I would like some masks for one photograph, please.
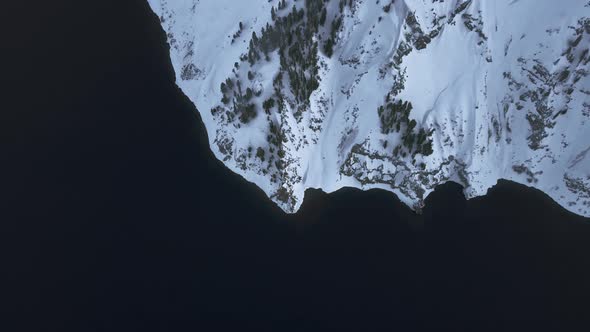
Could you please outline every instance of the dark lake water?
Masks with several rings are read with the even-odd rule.
[[[2,112],[2,164],[0,240],[1,269],[0,324],[12,325],[2,331],[222,331],[399,330],[403,331],[446,330],[498,331],[507,329],[568,331],[587,330],[590,305],[590,220],[569,213],[539,191],[502,181],[484,197],[466,201],[458,184],[445,184],[429,197],[423,215],[416,215],[388,192],[345,189],[329,195],[309,190],[300,213],[291,216],[283,214],[253,185],[224,168],[211,154],[203,125],[189,100],[176,88],[163,33],[144,0],[8,3],[10,35],[4,44],[4,78],[13,86],[3,98],[16,103]]]

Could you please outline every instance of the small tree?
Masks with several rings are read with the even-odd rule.
[[[256,157],[258,157],[263,163],[265,160],[265,150],[263,148],[259,147],[257,148]]]
[[[325,55],[330,59],[333,54],[333,43],[334,43],[332,38],[329,38],[326,42],[324,46],[324,51]]]
[[[326,20],[327,12],[326,8],[324,7],[321,13],[319,24],[322,26],[324,26]]]

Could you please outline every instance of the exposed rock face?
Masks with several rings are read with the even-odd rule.
[[[539,0],[297,0],[148,0],[167,34],[178,85],[197,107],[206,126],[213,152],[231,169],[261,187],[284,211],[295,212],[302,202],[305,189],[311,187],[330,192],[345,186],[389,189],[417,211],[435,186],[450,180],[463,184],[467,198],[482,195],[502,177],[541,189],[570,211],[590,217],[590,2],[586,0],[557,1]]]

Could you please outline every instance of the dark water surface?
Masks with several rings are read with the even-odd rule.
[[[276,331],[345,330],[450,330],[497,331],[517,328],[562,331],[587,330],[590,298],[590,221],[567,212],[539,191],[503,181],[486,196],[466,202],[457,184],[445,184],[429,197],[424,214],[418,217],[388,192],[345,189],[329,196],[314,190],[308,192],[301,212],[293,216],[284,215],[253,185],[224,168],[210,153],[204,127],[188,99],[176,88],[163,32],[144,0],[10,3],[6,9],[9,35],[3,46],[4,79],[12,85],[3,98],[15,104],[2,110],[2,164],[0,240],[1,266],[0,323],[3,331],[227,331],[270,330]]]

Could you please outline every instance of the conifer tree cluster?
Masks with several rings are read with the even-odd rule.
[[[401,133],[402,145],[395,146],[392,153],[396,156],[400,154],[405,157],[406,153],[414,154],[421,154],[425,156],[432,154],[432,141],[431,136],[434,130],[427,130],[417,124],[417,122],[409,117],[413,105],[407,101],[398,100],[396,101],[388,101],[386,106],[380,106],[378,110],[381,126],[381,130],[383,134],[389,134],[393,132]]]
[[[344,7],[352,5],[353,0],[305,0],[304,6],[296,6],[292,1],[280,0],[277,7],[272,7],[271,12],[272,22],[267,23],[261,30],[252,32],[247,52],[240,57],[240,62],[235,63],[232,76],[219,85],[222,96],[221,103],[211,110],[214,116],[223,115],[228,122],[239,121],[236,126],[249,123],[263,110],[269,125],[267,136],[268,146],[252,147],[248,153],[248,158],[255,151],[254,157],[264,164],[262,170],[263,174],[269,174],[272,182],[279,183],[287,181],[289,161],[285,144],[289,131],[274,115],[286,113],[288,104],[298,121],[309,107],[311,94],[319,87],[319,66],[321,51],[328,57],[332,56],[335,46],[337,34],[342,27]],[[260,76],[258,69],[278,56],[280,62],[279,71],[275,75],[272,83],[273,91],[262,100],[262,92],[257,84],[256,78]],[[340,13],[329,13],[329,1],[339,1]],[[290,192],[276,192],[285,203],[289,200]],[[240,32],[244,31],[244,25],[240,24]]]
[[[300,116],[309,105],[309,99],[311,95],[319,86],[319,48],[323,38],[320,30],[328,20],[327,4],[330,0],[305,0],[304,7],[299,9],[294,5],[289,10],[287,0],[280,0],[276,9],[271,9],[272,24],[268,23],[259,33],[253,31],[249,44],[248,52],[241,57],[241,61],[247,61],[251,68],[261,61],[270,61],[271,53],[277,51],[280,59],[280,71],[274,81],[274,95],[262,107],[268,113],[276,105],[280,112],[284,107],[284,89],[283,78],[287,79],[289,91],[295,98],[294,102],[298,104],[295,116]],[[233,109],[234,115],[226,118],[231,119],[237,118],[243,123],[247,123],[256,117],[258,110],[252,96],[258,96],[249,88],[244,90],[236,71],[234,71],[236,77],[227,79],[221,86],[223,96],[221,100],[222,104]],[[347,5],[352,5],[352,0],[339,0],[340,13],[332,19],[329,33],[323,47],[324,53],[328,57],[332,56],[337,33],[342,25],[342,12]],[[248,70],[248,80],[252,81],[256,74]],[[236,63],[236,70],[240,65]]]

